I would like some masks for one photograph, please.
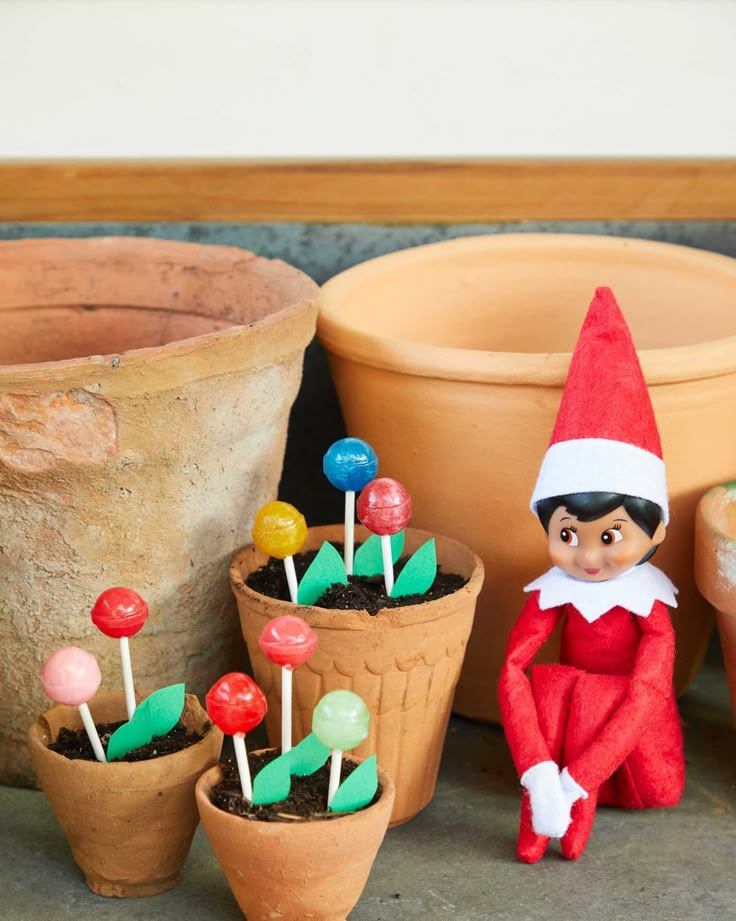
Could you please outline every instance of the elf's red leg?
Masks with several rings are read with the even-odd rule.
[[[561,754],[570,699],[575,683],[580,673],[574,668],[556,665],[541,665],[533,667],[531,675],[531,683],[542,733],[548,746],[552,759],[558,762]],[[549,841],[548,837],[537,834],[533,829],[529,795],[525,792],[522,799],[519,834],[517,846],[517,855],[523,863],[536,863],[544,854]]]
[[[572,807],[570,827],[561,840],[561,851],[565,858],[575,860],[581,856],[585,849],[594,823],[597,800],[597,791],[591,791],[587,798],[578,800]]]

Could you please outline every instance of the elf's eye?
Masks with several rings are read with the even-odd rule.
[[[612,528],[603,532],[601,536],[601,540],[604,545],[611,545],[617,543],[623,539],[622,535],[619,528]]]
[[[563,528],[560,533],[560,538],[562,542],[569,545],[574,547],[578,545],[578,538],[576,533],[572,530],[567,528]]]

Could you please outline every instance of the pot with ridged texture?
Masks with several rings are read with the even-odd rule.
[[[246,548],[232,563],[230,576],[255,677],[270,702],[266,722],[271,745],[280,743],[281,699],[281,669],[264,655],[257,642],[266,623],[283,614],[296,614],[306,621],[317,636],[317,647],[306,663],[293,671],[293,727],[295,743],[311,732],[312,711],[325,693],[338,689],[352,690],[365,701],[371,714],[370,735],[352,754],[361,759],[375,753],[379,764],[391,775],[397,790],[390,824],[395,825],[409,820],[428,804],[433,796],[454,693],[472,627],[476,601],[483,579],[483,565],[478,556],[458,541],[436,536],[437,559],[444,572],[460,574],[468,580],[462,589],[425,603],[380,610],[375,616],[359,610],[332,610],[277,600],[253,591],[246,583],[249,574],[267,561],[266,555],[254,547]],[[310,528],[303,551],[318,549],[325,541],[335,542],[343,540],[343,525]],[[405,533],[405,553],[412,553],[434,535],[408,527]],[[365,540],[369,532],[358,526],[355,540]]]
[[[280,475],[289,413],[300,383],[304,349],[314,333],[316,285],[294,267],[235,248],[142,239],[102,238],[77,240],[30,240],[0,243],[0,531],[0,688],[25,688],[23,695],[5,694],[0,701],[0,783],[30,783],[33,779],[23,737],[43,702],[37,676],[46,657],[61,643],[81,644],[95,655],[108,682],[121,676],[117,647],[96,631],[88,615],[96,597],[110,585],[130,585],[148,601],[155,630],[146,628],[135,638],[132,654],[137,683],[145,687],[182,681],[199,694],[236,661],[239,630],[227,578],[228,565],[257,509],[275,494]]]
[[[679,587],[678,608],[671,612],[677,638],[675,685],[682,692],[701,664],[712,627],[712,614],[697,592],[692,575],[693,523],[696,501],[711,484],[729,478],[736,451],[736,333],[736,260],[721,255],[651,241],[561,234],[495,234],[422,246],[368,261],[333,278],[321,289],[318,335],[327,352],[348,432],[370,441],[383,467],[406,486],[416,504],[415,525],[459,538],[477,549],[488,570],[455,702],[456,711],[472,718],[498,720],[497,684],[509,632],[524,603],[523,586],[549,567],[544,533],[527,507],[555,420],[574,342],[596,286],[611,286],[630,327],[650,393],[661,436],[671,501],[671,525],[655,561]],[[549,643],[545,660],[556,660],[555,643]]]

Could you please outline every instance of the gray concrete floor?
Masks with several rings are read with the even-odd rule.
[[[728,921],[736,918],[736,739],[722,665],[707,665],[681,702],[689,776],[683,802],[675,809],[635,813],[600,809],[588,850],[576,864],[564,861],[553,846],[541,863],[530,867],[515,862],[514,849],[519,797],[515,774],[500,729],[452,719],[436,796],[432,804],[410,824],[389,831],[360,902],[350,916],[351,921],[399,921],[405,919],[476,921],[539,921],[554,918],[560,921],[652,921]],[[152,919],[159,921],[235,921],[242,917],[200,828],[177,889],[149,899],[114,900],[97,897],[87,889],[42,793],[0,787],[0,917],[2,921]]]

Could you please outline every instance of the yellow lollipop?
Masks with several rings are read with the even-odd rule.
[[[266,504],[256,513],[252,533],[254,544],[261,550],[270,556],[283,559],[288,582],[291,599],[296,604],[298,585],[292,556],[301,550],[307,535],[307,526],[304,516],[291,504],[280,501],[274,501]]]

